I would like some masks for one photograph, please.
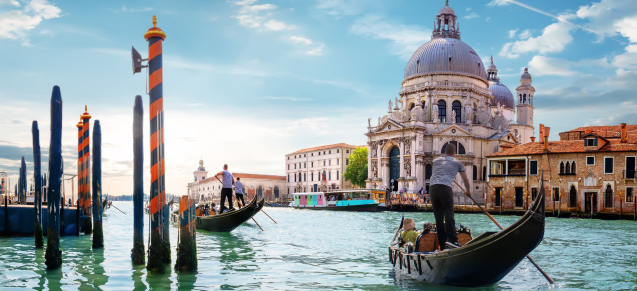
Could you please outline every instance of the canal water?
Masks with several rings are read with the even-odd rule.
[[[133,238],[132,202],[114,202],[127,216],[112,208],[108,209],[104,218],[105,246],[104,250],[91,250],[91,236],[62,237],[63,266],[60,270],[45,271],[44,250],[35,250],[33,237],[0,237],[0,289],[73,290],[167,290],[171,289],[188,290],[326,290],[343,289],[366,290],[454,290],[458,288],[433,285],[409,279],[395,277],[388,262],[387,245],[400,221],[401,214],[393,212],[373,213],[356,213],[300,210],[281,208],[264,208],[278,223],[277,225],[261,212],[254,218],[266,231],[262,232],[251,220],[230,233],[211,233],[200,230],[197,234],[199,269],[197,274],[149,274],[144,267],[133,267],[129,261]],[[496,285],[472,290],[540,290],[552,288],[568,290],[637,290],[637,222],[547,218],[544,242],[530,255],[557,282],[557,286],[549,286],[543,277],[527,260],[523,260],[512,272]],[[456,214],[456,221],[471,228],[475,236],[485,231],[497,231],[495,225],[483,214]],[[432,213],[407,213],[406,217],[413,217],[420,229],[424,221],[433,221]],[[177,230],[171,227],[171,240],[173,263],[176,257]],[[496,219],[504,226],[513,223],[518,217],[495,215]],[[146,220],[145,236],[148,228]]]

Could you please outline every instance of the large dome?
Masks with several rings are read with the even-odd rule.
[[[492,92],[493,97],[494,97],[492,105],[496,105],[498,101],[502,106],[503,106],[509,109],[514,110],[515,106],[515,100],[513,95],[511,91],[503,84],[498,81],[489,81],[490,85],[488,89]]]
[[[404,78],[406,79],[417,75],[439,73],[457,73],[470,75],[485,80],[488,78],[482,61],[475,51],[468,45],[458,39],[450,38],[435,38],[420,47],[412,56],[405,69]]]

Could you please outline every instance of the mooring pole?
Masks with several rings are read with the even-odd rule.
[[[184,195],[180,198],[179,205],[179,230],[180,239],[177,252],[177,259],[174,267],[175,271],[182,271],[191,272],[196,271],[197,267],[196,256],[196,249],[193,240],[192,232],[193,226],[192,214],[193,210],[192,208],[194,199],[189,199],[188,195]]]
[[[101,175],[101,128],[99,119],[94,121],[93,136],[93,151],[92,158],[93,156],[92,173],[92,201],[93,233],[93,248],[103,248],[104,246],[103,228],[102,221],[102,213],[103,209],[102,204],[102,195],[101,188],[102,184]]]
[[[133,265],[140,265],[145,264],[145,248],[143,240],[143,197],[144,193],[143,192],[143,101],[141,95],[136,95],[134,103],[133,134],[134,168],[134,190],[133,194],[134,212],[134,237],[133,248],[131,251],[131,257]]]
[[[41,170],[41,154],[39,138],[39,130],[37,121],[33,121],[32,126],[33,153],[34,171],[34,180],[35,188],[34,192],[35,232],[35,248],[43,248],[43,234],[41,220],[42,191]]]
[[[168,211],[168,206],[166,205],[165,180],[164,146],[163,131],[164,131],[163,116],[163,89],[162,58],[162,45],[166,35],[160,28],[156,27],[157,22],[155,16],[153,16],[153,26],[144,34],[144,38],[148,41],[149,47],[148,62],[150,109],[149,107],[150,129],[151,171],[151,185],[150,189],[151,197],[151,243],[147,268],[150,270],[158,270],[162,263],[170,263],[170,248],[169,233],[167,217],[164,213]],[[164,219],[163,223],[159,222]]]
[[[62,259],[60,247],[60,193],[63,170],[62,149],[62,100],[60,88],[54,85],[51,100],[51,127],[49,155],[49,186],[47,190],[48,194],[48,207],[47,242],[45,257],[45,262],[48,269],[56,269],[60,267],[62,263]]]
[[[85,220],[85,226],[84,228],[85,234],[92,234],[92,220],[90,219],[92,212],[91,205],[92,205],[91,201],[92,197],[91,196],[90,173],[90,133],[89,131],[91,115],[87,111],[87,107],[85,104],[85,112],[81,116],[83,122],[82,135],[82,145],[83,175],[84,179],[83,180],[84,203],[82,206],[84,214],[88,216],[89,218]]]
[[[80,120],[76,126],[78,129],[78,155],[77,166],[78,188],[78,203],[77,207],[78,212],[83,209],[84,201],[84,174],[83,165],[84,167],[83,160],[83,123],[81,115]],[[84,225],[79,225],[77,227],[78,229],[77,231],[79,235],[80,229],[84,230]],[[79,218],[77,223],[79,224]]]
[[[20,183],[19,187],[20,197],[20,204],[26,205],[27,190],[26,179],[26,165],[25,160],[23,155],[21,160],[20,177]]]

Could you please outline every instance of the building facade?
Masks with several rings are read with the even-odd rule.
[[[367,188],[389,187],[394,190],[406,188],[410,191],[417,191],[421,187],[427,189],[432,171],[432,161],[443,152],[447,144],[457,145],[457,159],[464,164],[472,183],[473,192],[484,193],[487,168],[486,155],[530,141],[533,134],[533,96],[536,90],[531,86],[532,76],[525,70],[516,89],[516,97],[498,78],[498,71],[491,57],[491,64],[486,69],[482,60],[470,46],[461,41],[460,31],[456,24],[456,14],[447,4],[437,14],[431,40],[419,48],[410,59],[405,69],[399,97],[389,101],[387,115],[379,117],[376,125],[372,125],[372,118],[368,119],[367,144],[369,151]]]
[[[351,181],[343,181],[343,174],[349,164],[349,157],[354,149],[359,147],[343,143],[334,144],[304,149],[285,155],[286,186],[287,194],[291,194],[299,192],[311,192],[324,191],[328,189],[347,189],[352,188]]]
[[[286,185],[284,176],[268,175],[231,172],[236,180],[238,176],[244,187],[243,192],[247,194],[250,198],[255,195],[264,196],[268,202],[281,198],[288,198],[284,192]],[[209,177],[202,160],[200,160],[198,169],[192,173],[195,181],[188,183],[188,194],[194,194],[199,200],[203,194],[204,199],[219,199],[221,192],[221,182],[213,176]],[[213,175],[217,173],[216,171]]]
[[[490,189],[487,200],[487,207],[495,210],[526,209],[539,192],[540,181],[543,175],[546,197],[546,210],[564,213],[575,212],[587,214],[596,213],[635,213],[635,159],[637,155],[637,125],[622,124],[618,126],[599,126],[583,127],[560,133],[560,141],[548,141],[550,128],[540,125],[540,140],[522,145],[487,156],[490,170],[488,178]]]

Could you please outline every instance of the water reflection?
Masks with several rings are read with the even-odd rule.
[[[105,285],[108,281],[109,277],[105,273],[103,264],[105,259],[104,256],[104,249],[96,249],[92,251],[92,257],[91,255],[92,260],[89,260],[90,264],[93,268],[92,272],[85,274],[87,280],[88,286],[92,286],[94,288],[98,290],[102,290],[100,287]]]
[[[132,275],[134,290],[146,290],[147,286],[142,279],[142,278],[145,274],[145,265],[140,265],[138,266],[133,266],[133,270]]]
[[[195,272],[178,272],[177,275],[177,286],[178,290],[194,290],[197,277],[197,273]]]

